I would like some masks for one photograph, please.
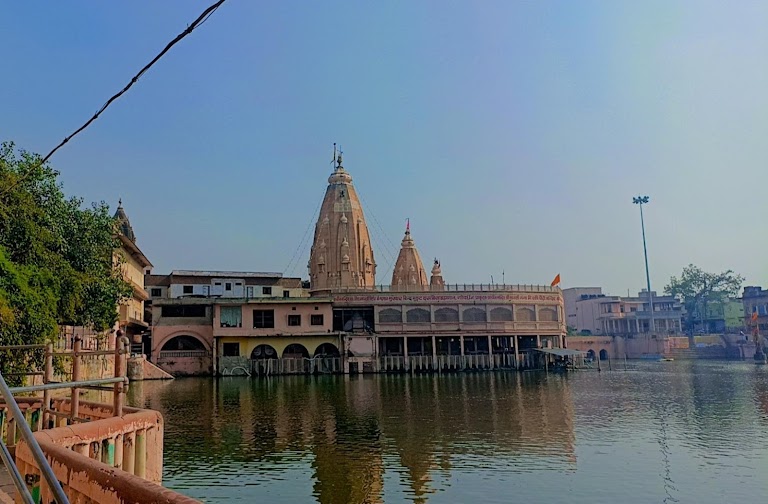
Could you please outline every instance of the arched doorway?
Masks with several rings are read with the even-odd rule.
[[[154,363],[163,370],[175,376],[187,376],[211,373],[212,367],[211,355],[204,342],[201,338],[188,334],[183,334],[172,337],[163,343]]]
[[[336,346],[331,343],[324,343],[317,347],[314,353],[314,357],[329,357],[336,358],[340,357],[340,353]]]
[[[601,349],[603,350],[600,350],[599,355],[600,360],[607,360],[608,358],[608,353],[605,349]]]
[[[254,374],[258,376],[268,376],[277,373],[279,368],[278,361],[278,354],[273,346],[265,344],[260,344],[253,349],[250,358],[252,362],[251,365],[251,369]]]
[[[314,367],[313,371],[320,374],[337,373],[341,371],[341,364],[340,353],[336,346],[331,343],[323,343],[314,351]]]
[[[251,360],[259,360],[274,359],[278,358],[277,351],[270,345],[265,344],[261,344],[255,347],[251,353]]]
[[[587,352],[586,356],[587,360],[595,360],[596,355],[594,350],[593,349],[589,349]]]
[[[309,373],[312,364],[309,360],[309,352],[303,345],[295,343],[287,346],[283,352],[281,361],[281,369],[284,374],[302,374]]]

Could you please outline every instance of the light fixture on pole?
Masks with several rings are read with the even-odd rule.
[[[648,297],[649,297],[649,309],[650,311],[649,330],[652,335],[655,331],[653,299],[649,273],[647,249],[644,225],[643,209],[643,205],[649,203],[649,196],[639,196],[637,197],[633,197],[633,204],[640,205],[641,224],[643,243],[646,276]]]

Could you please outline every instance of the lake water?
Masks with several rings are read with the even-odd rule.
[[[599,503],[762,503],[768,495],[768,368],[748,363],[680,361],[635,363],[627,371],[571,373],[567,376],[509,372],[434,376],[284,377],[261,380],[243,378],[193,379],[132,384],[128,400],[135,405],[159,410],[165,417],[165,486],[207,502],[322,503],[403,502],[433,503],[540,502]]]

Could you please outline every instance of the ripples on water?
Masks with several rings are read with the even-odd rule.
[[[623,371],[573,373],[565,377],[532,373],[496,373],[432,376],[290,377],[256,380],[243,378],[193,379],[132,384],[129,398],[134,405],[160,410],[165,418],[165,485],[208,502],[332,503],[421,502],[440,503],[509,501],[591,503],[601,502],[644,503],[762,502],[768,491],[768,369],[747,363],[682,362],[642,363]]]

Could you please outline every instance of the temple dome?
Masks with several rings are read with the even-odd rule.
[[[366,290],[375,288],[376,264],[362,207],[352,182],[352,178],[342,165],[342,155],[334,151],[334,170],[328,179],[328,184],[315,229],[309,264],[310,285],[313,292],[326,291]]]

